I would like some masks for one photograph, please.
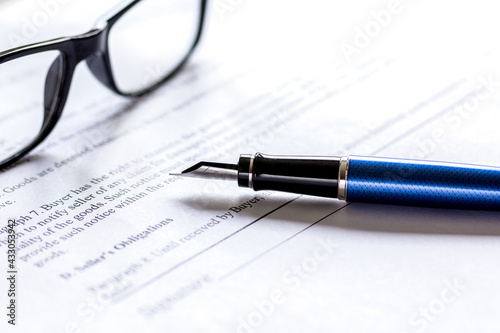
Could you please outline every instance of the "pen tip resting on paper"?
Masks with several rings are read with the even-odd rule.
[[[202,161],[197,163],[181,172],[174,172],[170,173],[170,175],[186,177],[203,178],[209,179],[224,180],[236,180],[238,175],[238,166],[233,164],[209,162]]]

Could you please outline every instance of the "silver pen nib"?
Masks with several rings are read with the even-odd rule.
[[[231,164],[210,162],[206,162],[202,161],[190,167],[179,173],[170,173],[170,175],[180,176],[185,177],[204,178],[220,180],[237,180],[238,174],[238,165]]]

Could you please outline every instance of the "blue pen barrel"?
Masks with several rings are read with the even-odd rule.
[[[369,157],[351,156],[349,160],[347,179],[347,201],[419,206],[426,206],[448,208],[500,210],[500,168],[496,167],[453,163],[423,161]]]

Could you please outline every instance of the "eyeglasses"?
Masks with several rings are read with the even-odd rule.
[[[76,66],[83,61],[98,80],[112,91],[123,96],[137,97],[149,93],[177,73],[192,53],[200,38],[206,9],[206,0],[129,0],[123,2],[100,20],[93,29],[83,34],[71,37],[61,38],[11,49],[0,53],[0,169],[7,167],[32,150],[44,140],[54,128],[62,113],[69,91],[71,82]]]

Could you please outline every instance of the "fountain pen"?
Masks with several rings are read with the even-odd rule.
[[[240,187],[252,188],[256,191],[263,190],[270,190],[333,198],[350,202],[358,202],[463,209],[492,210],[500,210],[500,167],[431,161],[359,156],[318,157],[296,156],[277,156],[258,153],[253,155],[241,155],[237,164],[206,162],[200,162],[180,173],[173,173],[173,175],[230,180],[236,181]]]

